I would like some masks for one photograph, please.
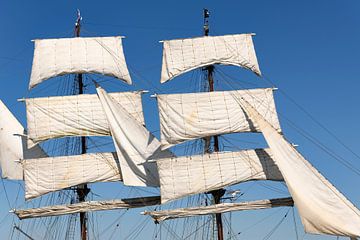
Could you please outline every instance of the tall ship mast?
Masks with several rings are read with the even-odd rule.
[[[78,91],[76,95],[53,96],[20,99],[26,103],[27,129],[23,128],[3,103],[1,103],[1,136],[2,141],[0,160],[3,178],[24,181],[25,201],[63,190],[76,189],[77,201],[66,204],[14,209],[14,213],[21,219],[38,218],[80,214],[80,240],[90,239],[87,218],[88,212],[109,210],[153,207],[142,212],[144,220],[149,220],[149,216],[157,223],[163,224],[166,220],[208,216],[213,217],[216,231],[201,238],[223,240],[225,234],[222,214],[231,212],[282,207],[296,207],[306,233],[342,236],[354,239],[360,236],[360,211],[318,171],[301,154],[285,137],[281,127],[274,99],[273,88],[219,90],[214,87],[216,69],[219,65],[234,66],[253,73],[260,77],[261,73],[253,42],[254,33],[213,36],[209,34],[209,11],[204,9],[204,36],[162,41],[163,47],[161,77],[160,82],[177,81],[180,75],[197,69],[203,72],[206,87],[199,92],[181,93],[157,93],[153,95],[157,100],[160,123],[160,140],[146,128],[142,104],[143,90],[108,93],[102,86],[102,82],[93,78],[85,84],[94,86],[95,94],[84,94],[83,75],[94,74],[112,77],[128,84],[132,82],[123,50],[122,36],[104,37],[80,37],[81,17],[79,13],[75,29],[76,37],[55,39],[39,39],[34,41],[35,46],[29,90],[51,79],[59,81],[59,76],[75,76]],[[289,191],[290,196],[239,202],[224,202],[228,188],[236,184],[259,180],[283,182]],[[125,186],[159,190],[159,195],[137,196],[133,198],[90,201],[85,198],[90,191],[87,184],[101,182],[120,182]],[[268,148],[242,149],[234,151],[221,150],[221,135],[244,133],[262,133]],[[80,140],[80,154],[53,155],[40,145],[46,141],[75,137]],[[114,150],[105,152],[96,149],[93,153],[87,151],[86,138],[111,137]],[[196,195],[212,196],[212,201],[179,208],[173,202]],[[201,153],[180,155],[175,146],[201,140]],[[17,227],[24,236],[31,237],[27,232]]]

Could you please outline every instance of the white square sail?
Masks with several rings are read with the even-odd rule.
[[[277,131],[280,131],[280,126],[275,106],[273,95],[273,89],[268,88],[264,89],[257,89],[230,91],[222,91],[199,93],[173,94],[164,94],[157,95],[159,110],[160,120],[161,140],[162,148],[165,149],[185,141],[211,136],[240,132],[260,132],[260,130],[249,118],[238,104],[239,99],[244,98],[254,107],[272,124]]]
[[[161,83],[168,81],[186,72],[202,67],[214,64],[232,65],[242,67],[251,70],[257,75],[261,75],[252,39],[252,34],[235,34],[237,35],[213,36],[207,36],[194,38],[163,41],[163,55],[162,62]]]
[[[35,98],[26,99],[28,133],[29,139],[36,143],[50,139],[71,136],[106,136],[110,135],[110,131],[106,117],[99,100],[96,94],[81,94],[83,95],[70,96]],[[131,92],[109,93],[115,101],[121,103],[129,114],[131,114],[140,124],[144,124],[144,119],[142,110],[141,95],[141,91]]]
[[[87,154],[68,156],[41,158],[31,159],[25,160],[23,164],[25,185],[25,197],[27,200],[52,192],[87,183],[104,182],[120,181],[122,180],[119,163],[116,153],[89,153]]]
[[[50,78],[67,74],[84,73],[97,73],[114,77],[122,80],[131,85],[131,79],[127,67],[123,51],[121,37],[117,36],[115,37],[101,37],[85,38],[81,37],[75,38],[49,39],[39,40],[35,40],[35,46],[33,62],[29,87],[30,89]]]
[[[208,154],[188,156],[167,158],[157,160],[157,164],[160,178],[161,202],[165,203],[169,201],[195,194],[207,192],[242,182],[253,180],[264,180],[283,181],[283,178],[278,168],[272,160],[271,151],[268,149],[258,149],[254,150],[245,150],[234,152],[219,152]]]

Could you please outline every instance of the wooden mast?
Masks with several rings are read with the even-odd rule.
[[[80,215],[80,226],[81,240],[87,240],[87,217],[85,212],[81,212]],[[76,190],[78,197],[79,202],[84,202],[86,198],[86,197],[90,190],[87,186],[87,184],[82,184],[84,185],[79,185]],[[75,25],[75,37],[80,37],[81,23],[82,18],[80,14],[80,11],[78,9],[77,15],[77,19]],[[82,74],[77,74],[76,79],[78,83],[79,94],[83,94],[84,91],[83,78]],[[86,144],[86,137],[81,137],[81,154],[85,154],[87,149]]]
[[[214,89],[214,78],[213,80],[214,65],[210,65],[205,68],[206,75],[208,81],[209,87],[208,91],[213,93]],[[217,229],[217,239],[219,240],[223,240],[223,231],[222,214],[218,212],[215,216],[216,223]],[[223,189],[218,189],[220,190],[215,190],[208,193],[212,194],[214,200],[214,204],[219,204],[221,201],[221,197],[225,194],[225,190]],[[208,23],[209,15],[209,11],[206,9],[204,9],[204,36],[208,36],[209,34],[209,21]],[[206,153],[210,153],[212,151],[210,147],[211,141],[211,137],[208,137],[206,138],[205,139],[205,151]],[[218,152],[219,150],[219,146],[218,137],[217,135],[212,137],[214,139],[213,144],[213,152]]]

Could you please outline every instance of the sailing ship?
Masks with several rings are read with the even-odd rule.
[[[228,212],[293,206],[297,208],[306,233],[343,236],[355,239],[360,236],[360,211],[300,154],[296,147],[287,141],[282,132],[273,96],[274,88],[242,89],[215,91],[213,73],[217,65],[230,65],[240,67],[261,76],[252,38],[255,34],[239,34],[220,36],[209,36],[208,11],[204,9],[204,36],[187,39],[163,40],[163,52],[161,78],[162,83],[175,79],[180,75],[199,68],[206,77],[206,92],[153,94],[158,104],[160,123],[160,141],[146,128],[141,101],[144,91],[107,93],[99,81],[93,81],[97,94],[83,94],[82,74],[97,74],[114,77],[128,84],[132,83],[124,55],[121,36],[109,37],[80,37],[81,16],[76,20],[76,38],[48,39],[36,40],[29,88],[32,89],[50,79],[60,76],[75,74],[75,82],[78,86],[78,95],[19,99],[26,103],[27,126],[26,131],[1,101],[0,160],[3,178],[24,181],[25,189],[25,199],[29,200],[62,190],[76,188],[77,202],[61,205],[11,210],[21,219],[56,216],[80,213],[81,239],[88,239],[86,213],[94,211],[162,206],[169,202],[199,194],[212,195],[214,203],[190,207],[142,212],[149,215],[158,223],[166,220],[207,215],[215,216],[217,239],[223,239],[222,214]],[[222,202],[227,187],[240,183],[259,180],[285,182],[291,197],[227,203]],[[87,201],[88,183],[117,182],[130,186],[160,189],[160,196],[152,196],[104,201]],[[220,151],[219,136],[232,133],[262,133],[269,148],[232,151]],[[80,137],[81,152],[76,155],[52,156],[40,145],[45,141],[67,137]],[[86,153],[86,138],[111,136],[116,151]],[[174,146],[199,139],[203,150],[201,154],[181,156],[170,149]]]

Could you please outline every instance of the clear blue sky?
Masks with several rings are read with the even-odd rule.
[[[284,118],[289,119],[298,126],[359,169],[360,159],[347,150],[288,99],[282,92],[290,96],[314,118],[340,139],[344,145],[359,156],[360,112],[359,78],[360,74],[359,60],[360,54],[360,3],[356,1],[283,1],[137,1],[36,1],[0,0],[0,97],[22,123],[26,123],[24,105],[15,101],[19,98],[38,95],[28,91],[28,82],[30,74],[33,50],[31,39],[72,37],[77,8],[81,9],[83,17],[82,36],[106,36],[121,35],[126,36],[124,47],[127,60],[133,78],[134,86],[128,87],[121,83],[104,85],[107,91],[122,91],[130,89],[148,89],[154,92],[177,92],[188,91],[186,81],[193,75],[189,74],[163,86],[159,85],[162,47],[158,40],[190,37],[202,35],[202,8],[207,7],[211,13],[210,27],[212,35],[253,32],[257,34],[254,40],[260,67],[266,78],[258,78],[242,69],[221,68],[239,77],[239,81],[244,81],[261,86],[269,86],[271,81],[281,90],[276,93],[276,102],[285,135],[293,142],[300,145],[299,150],[336,186],[357,206],[360,207],[360,193],[358,185],[360,177],[348,169],[307,140],[290,126]],[[117,218],[119,212],[98,213],[98,232],[106,231],[99,239],[108,239],[114,231],[113,239],[126,236],[128,229],[132,229],[144,218],[138,216],[138,210],[126,214],[129,218],[121,218],[123,230],[109,224]],[[2,240],[11,236],[13,218],[6,216],[9,207],[5,192],[1,186],[0,195],[0,234]],[[256,218],[255,213],[235,214],[232,225],[236,232],[240,232],[262,217]],[[156,102],[147,98],[144,102],[147,125],[152,132],[159,129],[158,119],[154,114]],[[262,239],[282,217],[282,211],[272,220],[261,225],[260,229],[239,239]],[[293,221],[287,219],[271,239],[295,239]],[[16,199],[19,185],[3,181],[12,207],[22,205],[24,199]],[[105,197],[113,196],[108,192],[128,191],[118,185],[105,185],[93,187]],[[255,186],[251,193],[243,199],[257,199],[263,196],[267,190],[260,186]],[[139,235],[137,239],[151,239],[154,230],[152,222],[149,218],[148,229]],[[304,239],[334,239],[331,237],[320,237],[305,235]],[[42,95],[46,95],[45,87],[38,86]],[[298,225],[300,240],[303,235],[302,228]],[[246,184],[236,188],[243,189],[253,185]],[[45,84],[49,87],[57,81],[52,80]],[[20,198],[24,197],[20,190]],[[223,88],[218,81],[218,87]]]

